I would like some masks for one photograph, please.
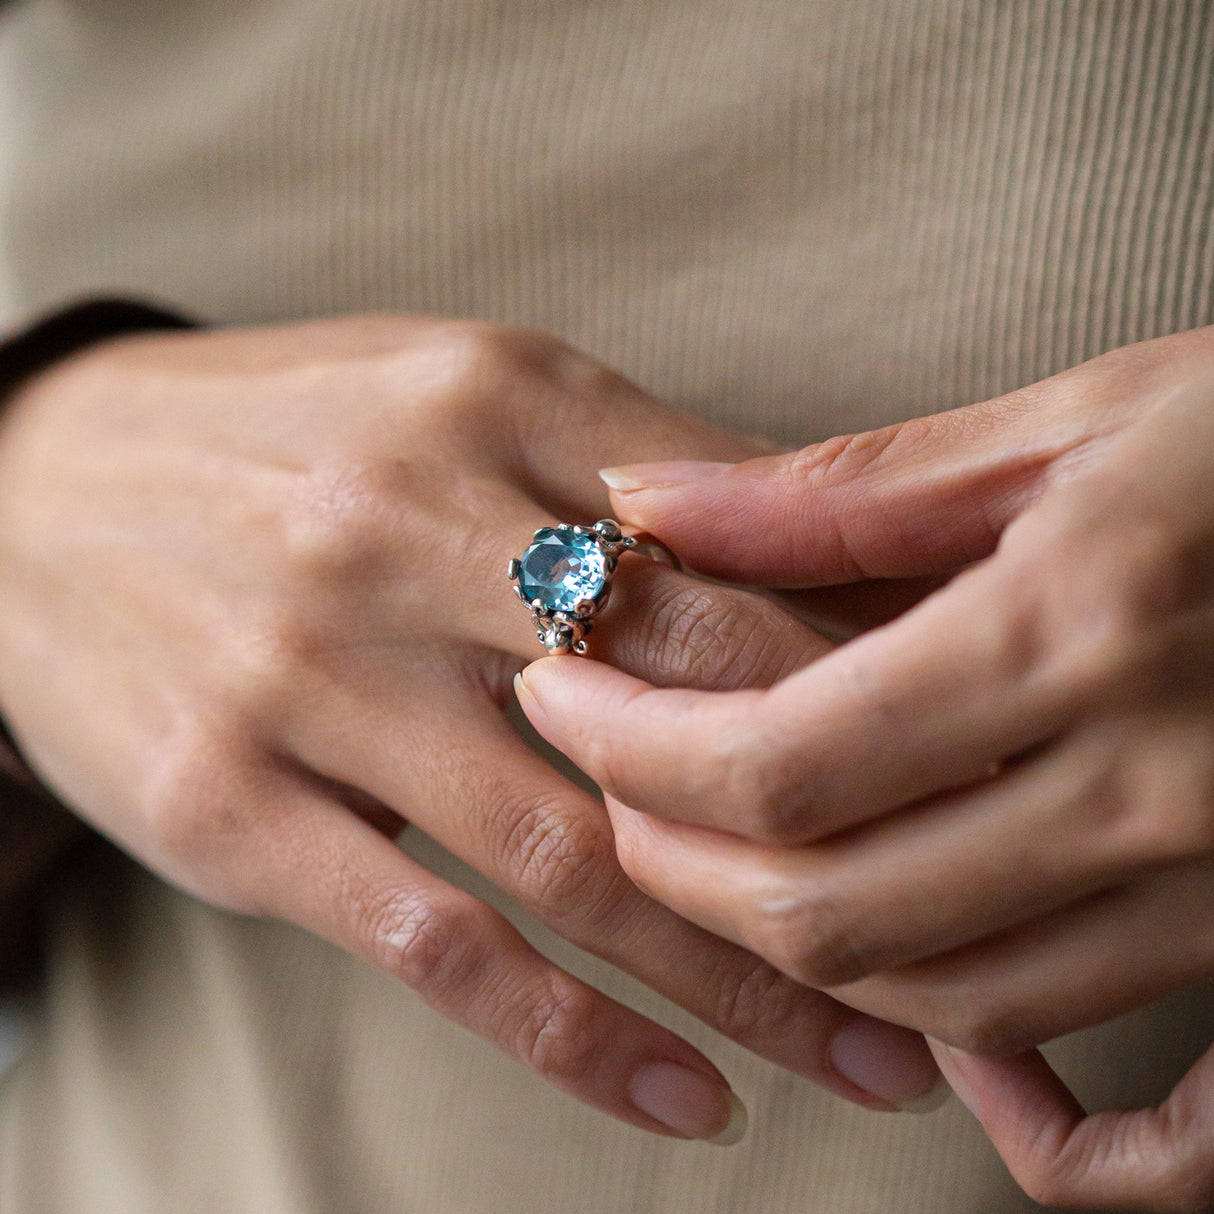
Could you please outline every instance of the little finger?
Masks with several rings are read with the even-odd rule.
[[[687,1042],[569,975],[538,954],[500,914],[424,870],[364,821],[304,788],[298,788],[290,814],[276,819],[274,830],[256,841],[257,873],[248,892],[259,911],[304,927],[395,975],[443,1015],[467,1027],[581,1101],[641,1128],[671,1136],[733,1142],[745,1131],[745,1112],[718,1070]]]

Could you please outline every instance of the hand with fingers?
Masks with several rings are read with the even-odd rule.
[[[1203,1210],[1214,1206],[1214,1051],[1203,1058],[1160,1109],[1086,1116],[1032,1047],[1214,977],[1214,327],[1124,348],[1002,399],[746,463],[664,463],[607,470],[616,515],[667,542],[690,567],[726,581],[776,587],[838,635],[841,606],[875,624],[771,687],[715,692],[653,688],[642,678],[595,663],[546,658],[523,672],[519,698],[534,725],[605,788],[623,867],[648,893],[700,925],[765,957],[789,976],[938,1039],[937,1059],[1025,1189],[1057,1205]]]
[[[581,1100],[644,1129],[691,1138],[737,1134],[736,1106],[725,1079],[697,1049],[549,964],[497,913],[413,863],[391,841],[406,821],[417,824],[572,941],[631,973],[754,1051],[872,1109],[909,1104],[940,1080],[923,1038],[806,989],[748,951],[713,935],[642,895],[620,870],[603,804],[559,776],[506,722],[512,676],[541,648],[503,573],[538,525],[597,520],[608,506],[595,470],[605,459],[749,457],[755,446],[675,412],[554,339],[486,325],[376,316],[275,328],[129,337],[90,349],[31,381],[12,402],[0,425],[0,703],[29,760],[64,801],[160,874],[219,906],[295,922],[395,973],[440,1011],[493,1041]],[[591,651],[655,682],[731,687],[772,683],[827,648],[815,632],[765,600],[625,556]]]

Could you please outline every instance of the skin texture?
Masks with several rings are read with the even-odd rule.
[[[538,526],[603,518],[609,503],[594,470],[607,460],[751,457],[756,445],[672,411],[596,363],[543,336],[484,325],[401,317],[365,317],[277,328],[131,337],[93,348],[32,381],[5,411],[0,436],[0,701],[27,757],[64,802],[167,879],[224,908],[298,923],[397,975],[437,1009],[486,1037],[580,1100],[653,1132],[711,1138],[737,1122],[726,1081],[704,1056],[676,1036],[576,981],[534,952],[502,917],[405,858],[391,841],[407,820],[430,833],[570,940],[627,970],[754,1051],[868,1107],[883,1109],[921,1095],[939,1077],[920,1035],[890,1025],[872,1027],[891,1060],[885,1092],[864,1091],[838,1071],[831,1041],[858,1013],[644,897],[619,869],[603,804],[557,775],[505,721],[512,676],[540,650],[527,613],[513,597],[504,570]],[[654,682],[722,688],[771,684],[829,648],[817,634],[773,603],[627,557],[620,566],[618,601],[595,629],[592,652]]]
[[[1207,1054],[1162,1109],[1086,1117],[1030,1047],[1071,1030],[1094,1024],[1214,975],[1214,328],[1131,346],[998,400],[728,468],[669,464],[608,470],[617,515],[654,532],[694,567],[721,579],[794,589],[803,608],[904,597],[915,605],[770,688],[714,693],[651,689],[643,680],[597,664],[548,659],[525,671],[520,697],[531,722],[606,788],[622,864],[643,889],[692,920],[767,957],[786,974],[940,1039],[936,1056],[1028,1192],[1047,1203],[1200,1211],[1214,1206],[1214,1070]]]

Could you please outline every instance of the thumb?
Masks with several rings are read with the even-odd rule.
[[[1066,419],[1039,407],[1040,396],[1016,395],[813,445],[793,453],[752,459],[738,464],[683,462],[639,464],[605,469],[599,473],[610,489],[616,518],[655,534],[695,570],[726,580],[777,587],[809,587],[868,579],[908,578],[950,571],[991,553],[1004,527],[1034,498],[1053,460],[1076,445]]]
[[[977,1118],[1018,1183],[1035,1200],[1047,1206],[1187,1211],[1205,1211],[1214,1206],[1214,1047],[1196,1062],[1161,1107],[1087,1114],[1038,1051],[1002,1058],[979,1057],[933,1041],[931,1050],[954,1091]]]

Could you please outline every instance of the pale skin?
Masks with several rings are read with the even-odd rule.
[[[366,317],[274,328],[128,337],[88,350],[35,378],[6,407],[0,426],[0,704],[29,761],[66,803],[162,876],[220,907],[297,923],[396,975],[441,1012],[481,1034],[576,1098],[643,1129],[683,1137],[733,1137],[742,1129],[726,1079],[689,1043],[567,975],[535,952],[499,914],[416,865],[390,841],[408,821],[427,831],[567,938],[629,972],[757,1053],[871,1109],[891,1109],[919,1099],[940,1081],[923,1038],[804,987],[749,951],[694,925],[642,894],[619,869],[603,804],[556,774],[505,721],[513,675],[542,649],[504,574],[538,526],[603,518],[609,505],[595,470],[604,463],[657,458],[748,459],[757,445],[671,410],[588,358],[544,336],[486,325],[400,317]],[[829,645],[774,603],[626,556],[614,600],[595,630],[593,653],[653,683],[719,688],[766,686],[822,654]]]
[[[711,692],[665,689],[601,664],[553,657],[526,668],[518,695],[534,725],[605,787],[622,864],[642,888],[689,919],[766,957],[784,972],[877,1016],[888,1016],[932,1036],[942,1068],[1024,1187],[1046,1204],[1198,1211],[1214,1207],[1214,1050],[1201,1059],[1161,1108],[1087,1116],[1031,1046],[1214,977],[1214,327],[1128,347],[996,401],[729,467],[675,462],[608,470],[616,515],[663,538],[695,569],[729,581],[782,588],[839,635],[852,631],[832,616],[839,604],[879,590],[915,605],[768,688]]]

